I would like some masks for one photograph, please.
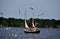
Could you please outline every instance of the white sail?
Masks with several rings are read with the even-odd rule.
[[[32,27],[35,28],[35,26],[33,22],[32,23]]]
[[[29,28],[26,21],[25,19],[25,28]]]

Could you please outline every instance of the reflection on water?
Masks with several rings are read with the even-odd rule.
[[[0,28],[0,39],[60,39],[60,29],[58,29],[52,28],[54,29],[50,28],[40,28],[41,32],[38,34],[32,34],[26,33],[28,34],[24,33],[24,28],[12,27],[10,29],[5,27],[2,28]]]

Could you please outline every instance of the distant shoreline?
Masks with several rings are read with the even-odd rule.
[[[50,19],[42,19],[36,18],[35,20],[34,18],[34,23],[36,27],[41,28],[60,28],[60,20]],[[6,18],[0,17],[0,27],[24,27],[24,23],[25,25],[24,19],[20,19],[12,18]],[[31,18],[27,20],[27,23],[30,28],[32,25],[32,18]]]
[[[13,27],[16,28],[25,28],[23,27]],[[46,28],[44,27],[37,27],[40,28]],[[0,28],[4,28],[2,27],[0,27]],[[58,29],[60,29],[59,27]]]

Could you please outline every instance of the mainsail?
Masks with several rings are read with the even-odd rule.
[[[29,28],[26,21],[25,19],[25,28]]]
[[[32,28],[35,28],[35,26],[33,22],[32,24]]]

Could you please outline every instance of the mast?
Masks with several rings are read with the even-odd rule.
[[[26,8],[25,10],[25,25],[26,23]]]
[[[31,6],[32,11],[33,9],[32,16],[33,14],[32,19],[32,27],[34,28],[35,27],[34,22],[34,10]]]
[[[21,12],[19,8],[19,10],[19,19],[20,17]]]
[[[25,11],[25,28],[29,28],[26,21],[26,8]]]
[[[32,14],[33,15],[32,20],[32,27],[35,27],[34,22],[34,10]]]

